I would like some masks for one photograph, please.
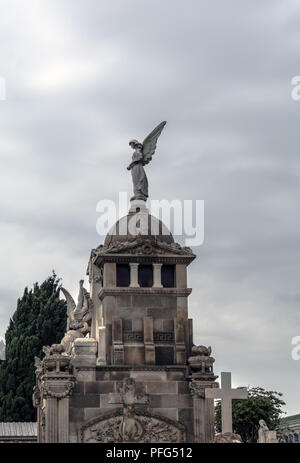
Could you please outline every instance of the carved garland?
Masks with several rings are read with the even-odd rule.
[[[51,390],[51,385],[50,387],[45,384],[42,385],[42,392],[44,397],[47,398],[55,398],[59,399],[64,398],[68,396],[70,396],[74,386],[74,382],[69,382],[64,384],[64,387],[66,387],[65,391],[61,392],[58,392]]]
[[[157,414],[152,414],[146,411],[135,410],[135,414],[140,425],[143,426],[143,432],[141,433],[139,442],[150,442],[154,441],[159,442],[172,442],[175,438],[174,442],[185,442],[186,436],[185,426],[181,423],[162,416]],[[119,433],[119,428],[123,419],[123,414],[119,409],[117,409],[112,412],[101,415],[89,421],[81,426],[80,431],[80,438],[81,442],[85,442],[85,431],[94,426],[101,424],[101,422],[108,421],[109,426],[105,427],[105,430],[94,428],[94,432],[98,435],[94,439],[100,442],[122,442],[122,439]]]

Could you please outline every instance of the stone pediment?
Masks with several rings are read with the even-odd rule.
[[[119,443],[123,442],[142,443],[178,443],[185,442],[185,427],[180,423],[156,414],[151,414],[146,411],[135,411],[135,415],[128,420],[123,418],[123,413],[117,410],[107,414],[101,415],[93,419],[82,425],[80,433],[81,442],[86,443]]]
[[[95,249],[92,254],[94,257],[95,261],[101,260],[109,257],[126,256],[155,257],[173,257],[184,258],[191,262],[195,257],[195,256],[191,249],[187,247],[183,247],[177,243],[166,243],[153,239],[146,239],[139,235],[133,239],[123,240],[114,240],[110,245],[102,245]]]

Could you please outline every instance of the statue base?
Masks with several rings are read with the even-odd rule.
[[[129,213],[139,213],[137,212],[145,213],[149,214],[149,211],[146,205],[146,201],[142,200],[136,200],[138,199],[130,201],[131,207],[130,205]]]

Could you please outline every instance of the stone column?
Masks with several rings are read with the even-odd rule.
[[[106,263],[104,264],[103,279],[103,286],[106,287],[110,288],[112,287],[116,287],[116,263]]]
[[[118,365],[123,365],[124,363],[124,353],[123,336],[122,319],[113,318],[113,323],[112,331],[113,351],[113,364]]]
[[[43,397],[45,401],[45,443],[65,443],[69,442],[69,396],[71,395],[75,382],[75,378],[71,375],[67,373],[55,373],[50,372],[41,378],[41,384]]]
[[[98,329],[98,355],[97,364],[100,365],[106,365],[107,363],[107,353],[106,334],[106,327],[101,325]]]
[[[49,397],[46,401],[45,418],[45,437],[46,443],[57,443],[58,441],[58,428],[57,423],[58,415],[57,404],[57,400],[58,399]]]
[[[59,442],[62,443],[69,443],[69,397],[65,397],[67,398],[60,399],[58,402],[58,434]]]
[[[214,399],[205,399],[205,389],[211,387],[218,387],[217,383],[209,381],[198,381],[192,380],[190,384],[190,390],[193,397],[194,430],[194,442],[199,443],[213,443],[215,438],[214,421]]]
[[[143,321],[144,323],[144,334],[145,356],[145,364],[155,365],[155,348],[153,340],[153,318],[151,317],[144,317]]]
[[[186,349],[185,345],[184,328],[184,320],[180,317],[175,317],[174,323],[175,325],[175,338],[176,360],[176,364],[178,364],[182,365],[186,363]]]
[[[130,287],[139,287],[138,278],[138,268],[139,264],[137,263],[130,263]]]
[[[163,287],[161,281],[161,272],[162,264],[158,263],[153,263],[153,287],[157,288],[161,288]]]
[[[187,288],[187,268],[185,264],[176,264],[176,288]]]

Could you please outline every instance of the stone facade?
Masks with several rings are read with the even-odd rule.
[[[286,417],[284,417],[281,421],[280,425],[280,429],[281,441],[285,443],[300,443],[300,414],[296,415],[294,415]]]
[[[196,258],[191,250],[175,243],[172,236],[161,222],[151,216],[139,201],[136,205],[132,203],[128,216],[116,224],[112,233],[107,236],[105,243],[92,251],[87,270],[90,283],[89,294],[80,283],[80,291],[77,306],[65,289],[64,293],[68,301],[69,329],[60,345],[45,349],[45,357],[42,362],[37,361],[37,383],[34,395],[34,402],[38,409],[38,438],[40,442],[214,442],[214,413],[213,400],[205,399],[204,388],[218,387],[213,370],[214,359],[210,355],[212,349],[193,345],[192,320],[188,318],[188,298],[192,290],[187,287],[187,266]],[[134,234],[128,224],[133,220],[140,225],[152,224],[158,233],[149,232]]]

